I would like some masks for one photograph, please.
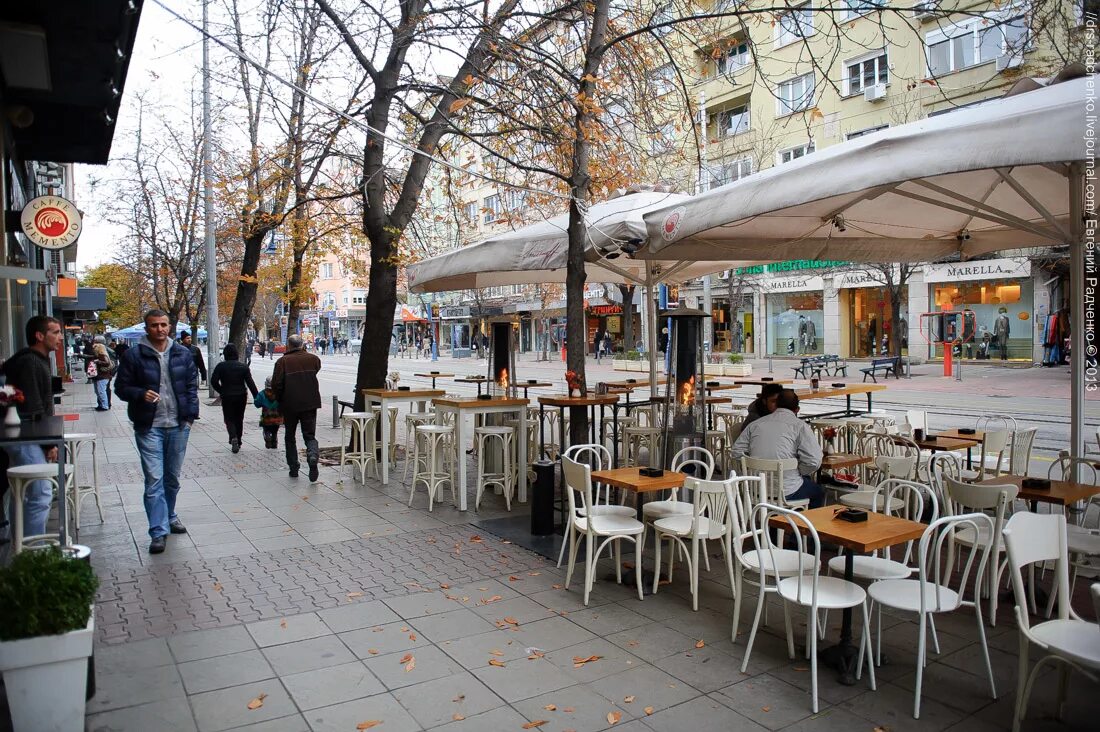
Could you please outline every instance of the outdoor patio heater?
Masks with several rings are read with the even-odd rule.
[[[495,322],[490,324],[490,333],[488,357],[488,393],[493,396],[512,397],[517,395],[515,364],[515,345],[512,324],[508,322]]]
[[[660,313],[662,321],[667,318],[670,325],[664,411],[663,466],[670,469],[673,456],[684,447],[706,447],[706,415],[704,365],[705,361],[703,319],[710,316],[701,310],[680,307]]]

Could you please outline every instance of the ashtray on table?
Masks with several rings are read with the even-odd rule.
[[[533,384],[531,385],[538,383],[537,379],[527,379],[527,384]]]
[[[409,391],[411,387],[407,386],[398,386],[397,389],[399,391]]]
[[[1051,486],[1051,481],[1048,479],[1029,477],[1025,477],[1021,482],[1021,487],[1030,490],[1050,490]]]
[[[652,477],[650,478],[662,477],[664,474],[664,470],[659,468],[651,468],[645,467],[639,469],[639,474],[644,477]]]
[[[832,383],[831,386],[835,388],[843,388],[847,385],[844,383],[837,382],[839,383]]]
[[[488,394],[481,394],[476,397],[476,398],[480,400],[490,400],[493,398],[492,395]]]
[[[975,428],[958,428],[958,433],[962,435],[975,435],[977,431]]]

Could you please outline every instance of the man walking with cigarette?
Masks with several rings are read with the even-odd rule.
[[[129,349],[121,360],[115,382],[115,394],[128,404],[128,415],[133,424],[144,477],[144,504],[149,524],[150,554],[158,554],[165,551],[167,534],[184,534],[187,530],[174,510],[179,487],[179,475],[184,459],[191,425],[199,415],[198,388],[198,370],[189,350],[169,337],[169,318],[163,311],[154,309],[147,312],[144,319],[146,334],[135,348]]]

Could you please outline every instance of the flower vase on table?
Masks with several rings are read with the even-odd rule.
[[[574,398],[579,398],[585,395],[582,386],[582,379],[574,371],[570,370],[566,372],[565,377],[570,396]]]
[[[5,412],[3,421],[6,426],[20,426],[20,417],[16,405],[20,404],[24,402],[24,394],[18,389],[9,385],[0,386],[0,407],[3,407]]]

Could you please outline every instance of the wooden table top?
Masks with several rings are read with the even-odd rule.
[[[446,392],[440,389],[421,389],[393,390],[375,388],[371,389],[363,389],[362,392],[365,396],[378,398],[393,399],[424,399],[444,396]]]
[[[885,390],[887,387],[881,384],[853,384],[842,387],[832,387],[823,384],[817,391],[810,389],[800,389],[795,392],[801,400],[824,398],[836,396],[842,396],[862,394]]]
[[[733,401],[731,397],[716,396],[707,394],[704,398],[705,403],[709,405],[731,404]],[[649,401],[653,403],[658,403],[663,404],[666,400],[665,395],[656,395],[650,397]]]
[[[723,382],[715,383],[708,382],[704,384],[704,388],[708,391],[717,391],[737,389],[741,388],[743,384],[735,383],[721,383]]]
[[[933,433],[936,438],[933,442],[926,438],[920,441],[912,440],[920,449],[934,452],[939,451],[952,451],[969,449],[981,444],[978,440],[969,437],[965,438],[945,436],[943,433]]]
[[[639,493],[656,491],[682,487],[686,476],[682,473],[665,470],[664,475],[655,478],[640,475],[640,467],[626,467],[615,469],[593,471],[590,478],[594,481]]]
[[[469,376],[465,377],[456,377],[455,382],[475,383],[479,383],[488,381],[488,378],[484,376]]]
[[[528,399],[518,398],[492,397],[488,399],[473,397],[454,397],[452,398],[436,398],[432,400],[435,405],[448,408],[463,409],[472,409],[488,407],[517,407],[529,405]]]
[[[413,375],[415,376],[425,378],[449,378],[455,375],[452,373],[445,373],[439,372],[433,373],[429,372],[427,373],[417,373]]]
[[[835,518],[834,513],[840,507],[834,506],[826,506],[800,512],[815,528],[822,540],[842,546],[854,552],[864,554],[879,549],[920,538],[927,526],[922,523],[880,513],[868,512],[868,520],[864,522],[854,523]],[[782,528],[790,526],[782,517],[773,517],[770,523],[773,527]]]
[[[639,380],[628,380],[612,381],[602,382],[609,386],[628,389],[640,388],[649,386],[648,379],[643,381]]]
[[[873,462],[873,458],[868,456],[840,453],[831,453],[823,457],[822,461],[821,468],[826,469],[835,469],[851,467],[865,464],[869,464]]]
[[[535,380],[537,381],[532,382],[524,381],[516,382],[512,385],[517,388],[524,388],[549,387],[554,385],[550,382],[544,382]]]
[[[958,428],[951,428],[953,429],[942,430],[933,432],[933,434],[944,437],[962,439],[980,442],[984,442],[985,436],[985,432],[981,431],[976,431],[971,434],[961,434]]]
[[[556,395],[542,396],[538,397],[538,403],[545,406],[560,407],[575,407],[597,405],[609,405],[618,402],[618,396],[613,394],[597,395],[599,394],[592,393],[581,397],[573,397],[566,395]]]
[[[1064,481],[1052,480],[1050,490],[1024,489],[1022,483],[1024,476],[1012,475],[1002,475],[995,478],[990,478],[979,482],[980,485],[1014,485],[1021,489],[1017,498],[1030,501],[1037,501],[1062,505],[1067,505],[1090,497],[1100,493],[1100,486]]]
[[[735,383],[746,385],[755,385],[762,386],[768,384],[773,384],[788,385],[793,383],[794,379],[778,378],[767,380],[760,378],[735,378]]]

